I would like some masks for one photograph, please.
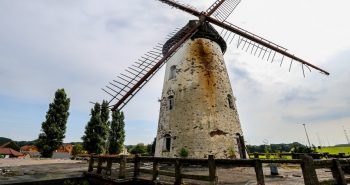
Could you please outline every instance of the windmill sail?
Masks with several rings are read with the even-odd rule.
[[[206,12],[207,16],[212,16],[221,21],[225,21],[232,13],[241,1],[242,0],[218,0],[211,6],[210,6]]]
[[[183,43],[194,33],[195,33],[199,25],[196,25],[182,35],[173,35],[179,31],[175,30],[171,35],[170,33],[169,38],[171,37],[175,43],[171,48],[168,48],[167,52],[163,52],[163,44],[159,44],[150,51],[145,54],[132,65],[125,70],[125,72],[119,75],[117,80],[114,80],[107,85],[106,88],[102,88],[102,90],[112,97],[108,103],[113,105],[112,110],[119,110],[123,108],[136,94],[154,75],[164,64]]]
[[[254,55],[258,52],[260,57],[262,52],[263,59],[267,55],[267,60],[271,60],[273,62],[275,59],[277,53],[281,56],[280,66],[285,61],[285,57],[290,59],[289,66],[290,64],[289,70],[294,62],[297,62],[301,64],[302,71],[305,77],[305,71],[304,66],[311,72],[311,68],[315,69],[321,72],[322,74],[329,75],[328,72],[294,55],[287,52],[287,49],[280,46],[274,43],[254,34],[225,21],[226,18],[232,13],[233,9],[237,6],[240,1],[230,0],[218,0],[208,9],[206,13],[201,13],[193,9],[187,7],[172,0],[158,0],[173,7],[174,7],[187,12],[198,17],[202,23],[206,21],[211,23],[224,29],[228,31],[230,35],[238,35],[239,39],[237,45],[239,47],[241,46],[243,50],[247,44],[247,52],[252,45],[251,49],[254,50]],[[218,19],[212,18],[215,17],[215,13],[219,13],[227,11],[228,12]],[[225,3],[234,3],[229,7],[234,7],[225,11]],[[213,15],[213,17],[210,16]],[[253,53],[253,51],[250,52]]]
[[[201,14],[201,13],[191,6],[185,4],[181,4],[173,0],[158,0],[161,2],[167,4],[172,7],[182,10],[195,16],[200,16]]]
[[[273,62],[277,54],[281,55],[281,65],[286,57],[290,59],[289,65],[291,66],[294,62],[299,62],[303,71],[305,77],[305,73],[304,66],[311,71],[311,68],[317,70],[323,74],[328,75],[330,74],[328,72],[312,64],[307,62],[304,60],[288,52],[286,48],[280,46],[272,42],[254,34],[227,22],[223,22],[207,16],[206,20],[211,23],[216,25],[234,34],[234,37],[236,33],[239,38],[237,43],[237,47],[242,47],[243,50],[247,46],[247,51],[251,45],[251,52],[252,54],[254,49],[254,56],[258,52],[260,56],[264,57],[267,56],[267,60],[271,60]],[[272,59],[270,57],[272,53]],[[263,55],[260,54],[263,53]]]
[[[269,61],[274,62],[277,60],[282,64],[289,61],[289,71],[292,66],[293,62],[297,62],[301,64],[302,71],[305,77],[305,67],[311,72],[311,68],[315,69],[326,75],[330,75],[328,72],[289,53],[287,49],[272,42],[225,21],[237,6],[241,0],[218,0],[205,12],[200,12],[191,6],[179,3],[173,0],[158,0],[161,2],[191,14],[200,18],[198,22],[197,20],[194,25],[189,28],[184,27],[182,30],[176,30],[169,35],[169,40],[165,44],[159,44],[140,58],[139,60],[125,70],[125,73],[120,74],[117,80],[114,80],[107,85],[103,90],[112,97],[108,104],[113,105],[112,110],[122,109],[135,95],[154,75],[164,64],[178,49],[183,44],[197,31],[200,26],[207,22],[223,28],[221,35],[229,44],[235,39],[237,39],[237,47],[263,59]]]

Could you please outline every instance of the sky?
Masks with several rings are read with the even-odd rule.
[[[6,137],[16,140],[32,140],[37,138],[47,111],[57,89],[64,88],[71,102],[65,142],[81,141],[85,126],[89,119],[92,102],[111,98],[100,89],[114,79],[144,53],[151,49],[159,42],[163,42],[167,34],[183,26],[194,17],[155,0],[131,0],[125,1],[99,0],[53,0],[49,1],[41,0],[1,0],[0,8],[0,137]],[[328,77],[315,71],[307,72],[304,79],[301,68],[296,66],[289,72],[286,64],[281,67],[277,64],[264,61],[230,45],[224,57],[234,93],[244,135],[248,144],[277,143],[287,143],[294,142],[307,143],[303,125],[305,123],[312,145],[330,145],[347,143],[343,128],[350,134],[350,36],[350,27],[348,23],[350,2],[346,0],[339,0],[332,2],[324,0],[243,0],[227,21],[288,48],[288,51],[330,72]],[[164,69],[161,69],[153,78],[129,103],[123,110],[126,117],[126,144],[151,143],[156,134],[159,111],[158,97],[160,97],[163,83]],[[206,10],[215,0],[200,1],[180,0],[180,2],[190,4],[202,11]]]

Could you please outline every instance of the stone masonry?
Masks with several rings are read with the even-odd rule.
[[[242,134],[241,128],[234,97],[227,72],[223,57],[222,47],[216,42],[206,38],[195,38],[187,41],[167,62],[164,82],[162,96],[160,103],[160,109],[159,122],[156,141],[156,147],[155,156],[162,157],[179,157],[179,153],[182,148],[186,149],[189,153],[189,157],[202,158],[207,158],[208,155],[213,155],[217,158],[242,158],[242,153],[240,149],[239,138]]]

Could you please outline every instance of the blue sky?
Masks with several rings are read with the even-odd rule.
[[[2,0],[0,7],[0,136],[20,140],[31,140],[36,138],[40,132],[40,128],[55,91],[59,88],[64,88],[71,99],[70,115],[67,125],[66,142],[79,141],[84,131],[92,106],[89,102],[110,98],[101,89],[140,56],[165,38],[174,28],[183,26],[193,17],[154,0],[104,1],[91,0],[83,1],[55,0],[51,1],[37,0],[24,1]],[[297,141],[306,144],[305,135],[301,124],[306,122],[312,144],[319,145],[316,134],[321,135],[321,144],[330,144],[347,143],[341,126],[350,131],[350,39],[348,35],[350,31],[347,19],[350,15],[347,9],[350,5],[347,0],[341,0],[331,4],[325,0],[268,0],[264,1],[252,0],[243,0],[231,16],[228,21],[282,45],[302,58],[329,71],[331,75],[327,77],[313,71],[304,78],[300,68],[295,66],[290,74],[287,66],[268,63],[237,49],[233,46],[229,46],[225,59],[237,103],[238,110],[246,139],[249,144],[260,144],[266,139],[273,143]],[[164,71],[160,70],[150,83],[125,107],[127,139],[125,144],[151,143],[156,133],[159,109],[158,99],[161,94]],[[192,4],[200,10],[205,10],[213,1],[199,1],[181,0],[181,2]]]

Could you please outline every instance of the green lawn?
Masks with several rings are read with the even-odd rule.
[[[348,146],[344,146],[346,147],[322,147],[321,149],[317,149],[317,152],[327,152],[331,154],[335,154],[344,153],[347,155],[349,155],[350,153],[350,147]]]

